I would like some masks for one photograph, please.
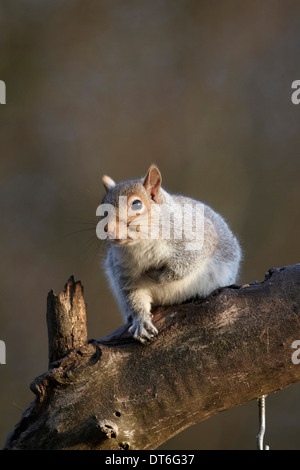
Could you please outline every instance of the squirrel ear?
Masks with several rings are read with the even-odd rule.
[[[116,186],[116,184],[113,179],[106,175],[104,175],[102,179],[103,184],[106,190],[107,191],[111,189]]]
[[[153,164],[152,164],[148,170],[148,171],[145,177],[143,184],[146,190],[152,199],[156,202],[157,202],[160,188],[161,186],[162,178],[160,173],[157,167]]]

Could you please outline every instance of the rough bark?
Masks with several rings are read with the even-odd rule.
[[[49,356],[49,369],[51,363],[63,357],[71,350],[79,347],[87,342],[87,329],[86,306],[83,296],[83,288],[80,281],[75,282],[72,275],[67,282],[62,293],[57,296],[53,293],[53,290],[50,291],[47,298],[47,322],[48,334]]]
[[[146,345],[137,344],[128,333],[128,324],[122,327],[112,334],[99,340],[86,340],[86,334],[78,335],[76,341],[56,342],[53,338],[65,333],[64,315],[51,313],[49,340],[51,347],[50,358],[55,358],[47,372],[33,381],[31,388],[36,397],[4,444],[6,449],[154,449],[185,428],[218,412],[286,387],[300,380],[300,366],[292,363],[292,343],[300,338],[300,264],[269,270],[264,281],[244,286],[232,286],[215,291],[206,299],[154,310],[154,323],[159,330],[158,338]],[[83,306],[82,288],[70,279],[64,294],[77,292],[69,306],[68,323],[72,312],[77,312],[72,321],[72,331],[84,331],[82,324],[85,309],[76,307],[78,301]],[[52,292],[51,308],[57,304],[57,299]]]

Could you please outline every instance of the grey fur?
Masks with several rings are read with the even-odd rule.
[[[124,245],[109,244],[105,265],[105,269],[111,286],[125,319],[132,322],[130,330],[135,338],[144,342],[158,333],[151,321],[151,307],[158,305],[174,304],[182,302],[196,296],[204,297],[217,288],[236,283],[241,257],[241,250],[238,242],[223,218],[209,207],[204,204],[204,243],[191,250],[187,249],[189,241],[184,235],[182,239],[168,239],[140,240]],[[108,190],[103,200],[104,203],[110,203],[118,210],[119,195],[128,196],[137,193],[150,200],[142,180],[129,181],[118,184]],[[185,204],[197,204],[195,200],[179,195],[171,195],[160,187],[158,204],[162,207],[163,203],[174,209],[173,228],[178,216],[177,205],[181,207]]]

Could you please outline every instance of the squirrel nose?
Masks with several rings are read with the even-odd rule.
[[[107,236],[109,239],[116,238],[115,235],[116,235],[115,233],[115,229],[108,226],[110,225],[106,224],[104,228],[104,230],[107,234]]]

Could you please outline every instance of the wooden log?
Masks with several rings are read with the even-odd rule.
[[[119,450],[154,449],[185,428],[221,411],[289,386],[300,380],[300,366],[292,362],[292,343],[300,338],[300,264],[269,270],[263,282],[257,282],[244,286],[230,286],[214,292],[205,299],[188,302],[182,305],[159,308],[154,311],[154,323],[159,331],[158,337],[149,344],[143,345],[134,341],[128,333],[129,325],[125,325],[112,334],[99,340],[91,340],[85,345],[85,334],[81,347],[75,347],[65,355],[66,348],[58,348],[65,356],[51,363],[50,370],[33,381],[31,388],[36,397],[6,441],[5,449],[108,449]],[[82,305],[83,299],[75,299]]]
[[[64,290],[59,295],[55,295],[52,289],[48,294],[47,301],[47,316],[46,314],[48,333],[49,359],[49,369],[52,362],[68,354],[72,349],[77,348],[87,343],[87,326],[86,305],[83,296],[83,288],[80,281],[75,282],[72,275],[65,285]]]

